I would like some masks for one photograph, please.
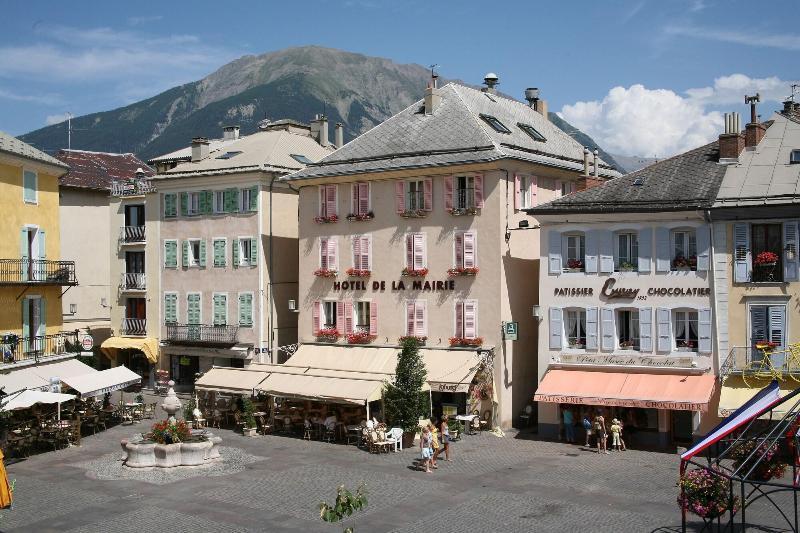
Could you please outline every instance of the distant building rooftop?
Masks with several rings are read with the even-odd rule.
[[[69,171],[59,179],[59,186],[100,190],[110,190],[112,182],[135,178],[137,169],[141,168],[146,176],[152,176],[155,171],[132,153],[123,153],[125,154],[63,149],[56,154],[56,158],[70,167]]]

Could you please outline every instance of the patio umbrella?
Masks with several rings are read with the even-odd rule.
[[[1,449],[0,452],[0,509],[10,508],[13,498],[11,487],[9,483],[6,470],[3,462],[4,456]]]
[[[10,395],[3,400],[0,411],[9,411],[28,408],[38,403],[49,404],[58,403],[58,418],[60,421],[60,407],[61,403],[75,399],[75,395],[59,393],[54,393],[36,390],[28,390],[26,389]]]

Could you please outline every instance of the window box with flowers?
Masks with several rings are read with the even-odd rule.
[[[429,271],[429,268],[414,269],[405,267],[402,271],[400,275],[407,277],[423,277],[427,275]]]
[[[319,224],[330,223],[334,223],[338,221],[338,216],[334,214],[335,215],[325,216],[318,216],[314,218],[314,221]]]
[[[451,347],[475,347],[483,345],[483,339],[480,337],[471,338],[459,337],[450,337],[449,342]]]
[[[567,263],[567,272],[584,272],[584,262],[579,259],[570,259]]]
[[[318,277],[335,277],[339,274],[337,270],[330,269],[320,268],[314,271],[314,275]]]
[[[316,336],[318,340],[329,342],[336,342],[341,335],[338,330],[334,327],[324,327],[318,331]]]
[[[678,255],[673,259],[672,264],[674,270],[681,271],[689,271],[696,270],[697,264],[697,260],[696,256],[691,256],[687,258],[681,255]]]
[[[475,276],[479,271],[478,267],[458,267],[452,268],[447,271],[449,276]]]
[[[419,345],[425,345],[427,338],[426,336],[405,335],[398,338],[398,344],[403,345],[406,341],[413,340]]]
[[[404,218],[425,218],[427,215],[427,211],[420,209],[408,209],[399,214]]]
[[[768,353],[773,351],[779,346],[778,343],[771,341],[760,341],[755,343],[755,348],[764,352]]]
[[[637,270],[637,266],[629,262],[624,262],[619,265],[619,269],[617,269],[621,272],[630,272],[635,271]]]
[[[679,340],[676,344],[677,350],[683,352],[693,352],[697,351],[697,344],[695,341],[687,340]]]
[[[752,277],[752,281],[757,282],[773,282],[780,281],[781,276],[776,272],[778,264],[780,260],[778,254],[770,251],[764,251],[757,254],[753,262],[754,267]]]
[[[363,214],[358,214],[352,213],[346,216],[348,221],[365,221],[373,219],[375,217],[374,212],[370,211]]]
[[[358,331],[346,335],[346,339],[349,344],[364,344],[372,342],[376,337],[375,335],[371,335],[368,331]]]
[[[453,216],[477,215],[479,209],[472,207],[467,207],[465,208],[454,208],[446,210]]]
[[[358,269],[350,267],[346,271],[347,275],[351,277],[362,277],[360,278],[370,277],[371,273],[371,270]]]
[[[624,340],[626,341],[621,341],[619,344],[620,349],[627,350],[633,350],[637,349],[637,347],[635,341],[631,340]]]

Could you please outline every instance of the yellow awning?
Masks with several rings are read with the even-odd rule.
[[[115,336],[107,339],[100,346],[101,351],[111,359],[116,361],[117,350],[124,349],[137,349],[143,352],[149,361],[154,364],[158,362],[159,356],[159,347],[157,339],[148,337],[119,337]]]
[[[725,417],[731,414],[749,400],[770,383],[770,380],[760,380],[748,378],[747,385],[742,378],[738,376],[729,376],[723,383],[721,389],[718,413],[720,417]],[[781,398],[794,390],[800,385],[793,381],[779,381]],[[783,410],[793,402],[787,402],[787,405],[780,405],[772,412],[772,418],[780,417],[786,414]]]

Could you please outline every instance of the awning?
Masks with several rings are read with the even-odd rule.
[[[70,359],[50,364],[42,365],[38,365],[32,368],[33,371],[49,382],[49,378],[56,377],[62,380],[66,378],[99,372],[91,366],[87,365],[76,359]]]
[[[325,369],[354,370],[365,372],[392,374],[396,371],[397,355],[401,352],[399,348],[361,346],[355,345],[301,345],[298,349],[285,364],[295,366],[307,366]]]
[[[753,386],[748,386],[740,376],[730,376],[724,380],[721,389],[718,411],[719,417],[727,417],[755,396],[761,390],[765,387],[770,384],[770,380],[749,380]],[[793,391],[797,384],[793,382],[784,382],[779,382],[780,388],[779,393],[782,398]],[[772,411],[773,418],[782,416],[786,414],[781,408],[791,407],[784,405],[780,405]]]
[[[471,350],[439,350],[423,349],[421,351],[427,371],[427,380],[430,385],[431,390],[442,392],[454,392],[463,393],[468,392],[471,382],[480,366],[480,360],[475,352]]]
[[[22,390],[3,399],[1,411],[8,411],[28,408],[36,404],[41,403],[48,404],[63,403],[74,399],[75,395],[48,392],[36,390]]]
[[[543,378],[534,396],[534,401],[557,403],[649,408],[706,412],[715,384],[715,377],[711,375],[688,375],[608,372],[550,369]]]
[[[242,393],[252,393],[255,387],[265,379],[269,374],[265,371],[254,369],[246,369],[219,367],[214,367],[208,371],[200,378],[195,383],[195,388],[200,390],[239,394]]]
[[[388,376],[377,374],[346,371],[324,370],[306,367],[304,372],[298,373],[293,369],[288,372],[277,369],[255,388],[274,396],[298,399],[362,405],[381,398],[384,383]]]
[[[45,389],[49,388],[51,377],[63,378],[97,372],[93,368],[75,359],[68,359],[46,364],[25,367],[12,371],[7,374],[0,374],[0,386],[7,395],[24,389]]]
[[[108,369],[80,376],[68,377],[62,381],[80,393],[80,397],[94,397],[117,390],[123,389],[133,384],[140,382],[143,378],[123,365]]]
[[[144,354],[151,363],[157,363],[159,356],[159,348],[157,339],[149,337],[121,337],[115,336],[107,338],[100,346],[101,351],[111,359],[116,361],[117,350],[124,349],[137,349],[143,352]]]

